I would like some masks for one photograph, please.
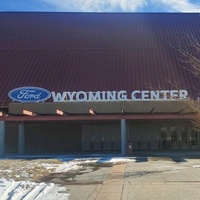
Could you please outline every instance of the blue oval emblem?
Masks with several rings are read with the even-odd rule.
[[[16,88],[12,90],[8,93],[8,96],[13,100],[19,102],[39,102],[47,100],[49,97],[50,99],[51,94],[48,90],[38,87],[19,87],[21,88]]]

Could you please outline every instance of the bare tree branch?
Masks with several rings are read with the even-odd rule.
[[[180,59],[184,64],[182,67],[190,72],[196,76],[196,78],[200,79],[200,44],[196,38],[191,34],[186,34],[187,40],[188,41],[187,45],[177,51],[181,52],[180,53],[182,58]],[[199,99],[197,100],[193,100],[189,99],[188,102],[189,107],[195,112],[195,118],[193,121],[194,125],[199,129],[200,129],[200,103]],[[198,92],[199,92],[199,88],[195,90]]]

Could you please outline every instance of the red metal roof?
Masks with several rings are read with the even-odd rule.
[[[177,83],[180,89],[187,89],[191,97],[198,97],[197,90],[199,87],[199,80],[182,67],[184,63],[180,61],[180,55],[177,50],[188,44],[186,35],[190,34],[200,42],[200,14],[162,13],[163,14],[155,13],[90,13],[10,13],[2,12],[0,16],[0,104],[11,101],[8,96],[8,92],[14,88],[26,86],[37,86],[42,87],[50,91],[100,91],[125,90],[129,93],[134,90],[155,89],[176,89],[169,81]]]

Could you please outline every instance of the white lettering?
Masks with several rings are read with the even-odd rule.
[[[87,101],[87,96],[86,92],[82,91],[80,91],[76,93],[76,100],[82,102]]]
[[[150,91],[150,98],[151,100],[156,99],[154,100],[159,100],[160,95],[159,92],[160,91]]]
[[[75,97],[76,92],[66,92],[66,93],[69,97],[69,101],[73,101],[74,99],[74,95]]]
[[[111,100],[116,101],[116,91],[112,91],[111,93],[111,91],[107,91],[107,100]]]
[[[32,99],[39,100],[41,96],[41,93],[35,94],[34,95],[35,91],[36,90],[21,90],[19,94],[17,96],[18,99],[24,99],[31,100]]]
[[[103,91],[101,92],[102,96],[101,100],[104,101],[106,100],[106,91]]]
[[[139,100],[139,97],[138,99],[137,94],[138,94],[142,93],[138,90],[136,90],[132,92],[131,96],[132,100]]]
[[[161,90],[160,93],[161,94],[160,99],[166,100],[169,99],[168,93],[169,95],[169,90]]]
[[[89,91],[89,96],[88,100],[91,101],[100,101],[101,100],[101,96],[99,91],[95,93],[96,92],[93,92]]]
[[[188,95],[188,94],[187,90],[180,90],[179,93],[179,99],[186,99]]]
[[[103,91],[91,92],[93,91],[86,92],[82,91],[74,92],[76,91],[71,92],[67,91],[68,92],[58,93],[52,92],[52,97],[54,102],[64,102],[71,101],[69,102],[76,101],[82,102],[89,101],[127,101],[128,99],[128,95],[126,90],[122,90],[120,91]],[[157,100],[161,101],[172,100],[182,100],[187,98],[188,94],[187,90],[160,90],[155,91],[143,90],[142,91],[138,90],[134,90],[131,94],[131,99],[134,101],[150,101]],[[43,93],[39,93],[35,94],[31,91],[27,90],[22,90],[18,96],[18,98],[31,99],[29,98],[40,99],[42,94]]]
[[[170,99],[173,100],[178,98],[178,90],[171,90],[170,93]]]
[[[54,102],[64,102],[66,97],[66,92],[63,92],[62,96],[61,93],[57,93],[57,94],[54,92],[52,92],[53,103]]]
[[[146,101],[144,100],[149,100],[149,91],[147,90],[145,90],[141,92],[142,96],[141,94],[142,101],[143,100]]]
[[[117,95],[117,99],[120,101],[128,100],[127,99],[127,92],[124,90],[120,91],[119,91]]]

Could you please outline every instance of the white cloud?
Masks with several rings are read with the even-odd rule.
[[[136,11],[140,8],[145,6],[147,4],[146,1],[147,0],[42,0],[55,6],[61,11],[71,11],[94,12],[109,12],[120,11],[127,12]]]
[[[200,4],[195,4],[188,0],[41,0],[43,1],[50,4],[54,6],[59,10],[57,11],[67,11],[88,12],[112,12],[119,11],[126,12],[143,11],[149,5],[154,6],[154,12],[156,7],[157,9],[156,11],[160,12],[159,11],[159,7],[162,11],[181,12],[200,12]],[[150,10],[152,9],[147,9]]]
[[[171,11],[184,12],[200,12],[200,4],[196,4],[189,2],[191,1],[185,0],[151,0],[156,4],[161,4],[165,6],[167,11]]]

